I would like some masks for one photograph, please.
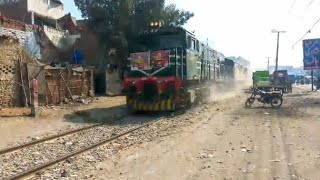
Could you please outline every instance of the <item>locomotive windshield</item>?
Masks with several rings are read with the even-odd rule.
[[[160,35],[162,36],[156,35],[145,35],[138,38],[138,46],[134,46],[137,48],[135,48],[130,52],[140,52],[154,50],[159,50],[168,49],[176,47],[180,47],[184,44],[183,43],[181,36],[177,35]]]
[[[160,39],[160,47],[158,48],[163,49],[167,49],[175,47],[181,47],[182,45],[182,41],[180,37],[179,36],[175,36],[171,35],[172,36],[161,36]]]
[[[148,74],[152,74],[156,72],[158,74],[155,76],[171,76],[175,74],[175,67],[170,67],[170,63],[174,63],[175,61],[174,59],[170,59],[170,54],[174,48],[181,47],[185,44],[186,40],[183,35],[183,33],[175,32],[174,33],[170,32],[157,32],[155,33],[149,33],[140,35],[137,39],[134,45],[131,46],[135,48],[130,49],[130,54],[128,60],[129,66],[131,70],[137,70],[135,71],[130,71],[128,76],[132,77],[143,76],[147,76]]]

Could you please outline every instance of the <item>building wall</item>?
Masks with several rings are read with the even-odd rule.
[[[16,39],[18,39],[21,46],[32,58],[37,59],[44,63],[48,63],[54,61],[58,61],[59,59],[60,53],[42,29],[37,26],[33,25],[28,25],[21,22],[5,19],[7,18],[0,18],[0,35],[4,35]]]
[[[41,59],[40,48],[39,44],[37,43],[36,36],[34,32],[30,32],[12,29],[0,27],[0,35],[4,35],[11,38],[18,39],[19,41],[20,46],[33,58],[36,59]]]
[[[28,79],[26,73],[25,63],[32,63],[32,59],[24,53],[20,47],[19,40],[10,38],[11,37],[0,36],[0,107],[18,107],[23,105],[25,101],[24,99],[27,98],[27,101],[31,102],[28,95],[30,92],[28,86]],[[23,80],[25,88],[27,97],[24,96],[23,90],[21,85]],[[22,69],[20,67],[19,58],[20,60]],[[21,78],[22,75],[22,79]]]
[[[77,46],[75,48],[83,50],[84,62],[87,66],[88,65],[105,68],[106,66],[106,57],[105,59],[106,53],[106,49],[102,46],[100,45],[99,40],[96,35],[92,32],[88,26],[83,22],[78,21],[77,24],[80,29],[81,38],[78,41],[75,46]]]
[[[41,53],[41,62],[47,64],[51,62],[59,62],[60,58],[60,52],[58,50],[51,41],[46,35],[44,32],[39,32],[40,37]]]
[[[12,19],[17,20],[22,22],[31,24],[31,15],[27,10],[27,0],[21,0],[21,1],[10,3],[1,4],[0,7],[0,11],[2,16],[4,16],[9,19]]]
[[[44,31],[46,35],[51,41],[55,47],[62,51],[66,50],[75,44],[76,40],[77,39],[81,37],[79,33],[79,35],[71,35],[65,31],[60,30],[46,26],[44,26]]]
[[[60,104],[63,100],[73,98],[70,96],[75,96],[79,98],[85,98],[90,96],[94,96],[93,81],[93,69],[84,69],[86,70],[79,69],[53,68],[45,69],[46,96],[46,104]]]
[[[64,15],[64,13],[63,4],[55,3],[54,1],[48,0],[28,0],[28,11],[32,11],[40,15],[53,18],[53,19],[57,19],[63,17]]]
[[[44,26],[44,31],[46,35],[56,47],[60,47],[61,46],[61,42],[65,35],[65,31],[60,30],[46,26]]]
[[[19,43],[15,40],[0,37],[0,107],[7,107],[17,105],[19,106],[21,102],[19,100],[20,95],[20,91],[19,87],[15,84],[15,82],[19,82],[18,73],[17,74],[18,66],[17,61],[15,61],[17,51],[16,47]]]

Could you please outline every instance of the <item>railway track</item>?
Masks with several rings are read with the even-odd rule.
[[[63,153],[55,152],[55,153],[60,155],[52,158],[47,152],[45,152],[49,150],[44,146],[46,142],[62,137],[79,133],[84,133],[84,131],[93,129],[94,133],[96,130],[93,128],[101,128],[102,124],[98,124],[70,131],[60,134],[48,137],[38,140],[9,148],[1,150],[0,157],[0,161],[7,163],[19,155],[18,161],[28,161],[29,164],[26,165],[22,163],[15,163],[17,167],[11,168],[10,173],[4,174],[5,168],[0,173],[0,179],[20,179],[28,176],[32,176],[33,174],[46,169],[50,167],[71,157],[79,155],[103,145],[107,143],[122,137],[158,122],[160,120],[164,118],[159,117],[151,121],[143,123],[142,121],[138,124],[128,126],[122,126],[113,128],[109,126],[105,129],[111,129],[108,133],[108,135],[103,138],[99,137],[98,141],[94,141],[94,142],[88,145],[82,146],[71,151],[67,153]],[[51,157],[40,163],[33,163],[34,159],[38,159],[35,156],[29,159],[24,157],[27,153],[31,153],[34,152],[38,152],[37,156]],[[52,149],[55,151],[61,151],[58,142]],[[3,166],[3,168],[7,167],[6,164],[0,163],[0,170]],[[90,136],[89,132],[81,135],[82,136]],[[25,166],[29,168],[21,168],[18,166]],[[9,162],[9,167],[13,163]],[[38,149],[34,147],[32,146],[38,146]],[[12,173],[12,168],[14,170]],[[73,136],[70,137],[73,138]]]
[[[69,158],[86,152],[90,150],[103,145],[111,141],[129,134],[133,132],[143,128],[151,125],[156,122],[150,122],[148,123],[135,128],[129,130],[118,135],[113,136],[107,139],[101,141],[92,145],[79,150],[68,154],[50,161],[50,162],[45,163],[28,170],[14,175],[7,178],[10,179],[20,179],[42,170],[55,164],[65,160]]]
[[[28,147],[41,143],[62,137],[70,135],[87,130],[104,125],[106,123],[99,123],[97,124],[96,124],[80,128],[72,130],[58,134],[42,138],[34,141],[28,142],[18,145],[11,147],[6,148],[4,149],[0,149],[0,155],[18,150],[24,148]],[[121,119],[127,116],[125,115],[111,120],[111,122],[114,121]]]
[[[0,155],[11,152],[24,148],[28,147],[41,143],[55,139],[57,139],[57,138],[69,135],[86,130],[103,125],[102,123],[98,124],[97,124],[81,128],[77,129],[62,133],[43,138],[33,141],[24,143],[20,145],[18,145],[11,147],[3,149],[0,150]]]
[[[134,137],[136,133],[141,134],[139,130],[158,122],[164,118],[173,116],[171,112],[170,114],[160,115],[161,116],[156,115],[151,121],[149,118],[145,119],[139,117],[134,120],[131,118],[126,120],[127,115],[114,119],[108,124],[101,123],[84,127],[44,138],[12,147],[0,150],[0,179],[20,179],[28,176],[32,177],[36,174],[46,171],[60,162],[64,161],[68,162],[69,159],[104,145],[114,140],[117,142],[122,137],[132,133],[130,136]],[[185,110],[180,110],[174,113],[174,116],[178,116],[184,114]],[[73,144],[71,147],[68,143]],[[116,122],[114,125],[112,121]]]

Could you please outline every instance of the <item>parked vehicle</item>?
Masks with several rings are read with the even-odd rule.
[[[253,78],[252,76],[253,82],[253,88],[256,89],[268,91],[271,89],[272,89],[272,85],[270,81],[270,78],[269,71],[257,71],[253,73]]]
[[[272,76],[272,80],[271,81],[274,88],[274,90],[278,91],[287,92],[288,92],[288,75],[287,70],[277,70],[279,71],[274,71]]]
[[[283,95],[281,91],[276,91],[268,92],[261,90],[254,90],[252,93],[251,97],[246,100],[245,105],[247,107],[251,107],[255,100],[264,104],[269,104],[273,107],[279,107],[282,105],[283,101]]]

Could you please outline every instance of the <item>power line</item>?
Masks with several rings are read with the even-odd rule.
[[[311,31],[320,21],[320,17],[307,32],[291,47],[294,48],[294,46],[300,42],[302,40],[303,40],[304,37],[309,33],[311,33]]]
[[[308,5],[308,7],[315,1],[313,0],[311,0]]]

